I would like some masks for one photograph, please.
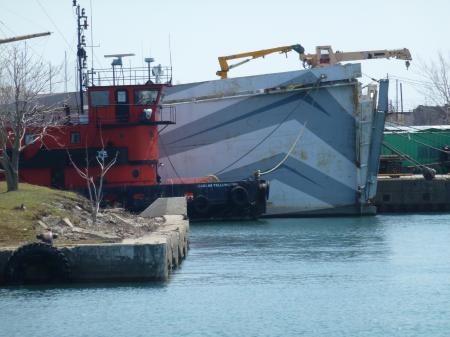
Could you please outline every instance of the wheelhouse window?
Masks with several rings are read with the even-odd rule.
[[[127,91],[123,90],[121,90],[116,92],[117,96],[117,103],[127,103],[128,101],[127,95]]]
[[[156,103],[158,95],[158,90],[135,90],[134,95],[134,101],[136,105],[151,105]]]
[[[97,91],[92,91],[90,92],[91,104],[92,107],[103,106],[109,105],[109,91],[107,90],[95,90]]]
[[[80,133],[78,132],[72,132],[70,136],[70,140],[71,144],[80,144],[81,140]]]
[[[25,144],[28,145],[33,144],[36,140],[38,137],[36,135],[32,134],[26,134],[25,137]]]

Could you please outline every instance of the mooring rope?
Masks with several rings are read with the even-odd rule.
[[[295,148],[300,139],[302,138],[307,124],[307,122],[306,121],[303,127],[300,131],[294,142],[291,146],[288,152],[282,160],[276,165],[273,168],[263,172],[259,172],[259,174],[260,176],[268,174],[273,172],[279,168],[280,166],[284,164],[284,163],[288,158],[291,154]]]

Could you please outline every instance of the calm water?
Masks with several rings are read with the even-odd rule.
[[[96,285],[85,287],[0,289],[0,336],[294,336],[450,336],[450,215],[409,215],[405,216],[382,216],[362,218],[288,219],[235,224],[194,224],[191,229],[191,250],[181,269],[172,275],[170,282],[156,285]]]

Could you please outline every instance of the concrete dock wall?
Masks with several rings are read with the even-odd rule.
[[[160,225],[157,230],[143,237],[126,239],[119,243],[87,244],[65,245],[58,248],[67,259],[70,272],[70,282],[124,281],[164,281],[168,279],[171,270],[178,267],[187,254],[188,248],[189,222],[184,214],[175,214],[173,215],[164,215],[164,224]],[[5,283],[5,268],[10,257],[18,247],[0,249],[0,284]],[[187,208],[180,207],[183,211],[177,213],[183,213]],[[187,201],[183,200],[176,200],[177,203]],[[175,208],[180,209],[179,204]]]
[[[71,267],[71,280],[75,282],[80,281],[117,281],[150,280],[165,280],[168,276],[167,264],[163,262],[167,259],[165,245],[161,243],[156,245],[152,244],[138,244],[140,245],[126,244],[92,245],[85,245],[61,249],[68,259]]]
[[[163,281],[168,279],[170,271],[178,267],[187,254],[188,236],[188,221],[179,216],[166,216],[168,225],[164,225],[160,230],[147,236],[136,239],[127,239],[119,244],[83,245],[62,248],[62,252],[68,257],[72,270],[72,281],[123,281],[148,280]]]
[[[421,176],[410,176],[412,177],[390,178],[382,178],[378,180],[378,190],[374,202],[377,207],[378,212],[422,212],[445,211],[450,211],[450,176],[437,176],[432,180],[426,180]]]

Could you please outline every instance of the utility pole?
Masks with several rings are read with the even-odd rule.
[[[402,88],[402,84],[400,81],[400,94],[401,106],[401,110],[403,114],[403,93]]]
[[[397,78],[396,81],[396,110],[398,114],[399,108],[399,103],[398,105],[399,101],[398,99],[399,91],[399,83]]]
[[[86,69],[86,62],[87,56],[86,52],[84,48],[86,44],[84,33],[88,26],[87,21],[87,17],[85,14],[85,9],[81,8],[79,4],[77,4],[77,0],[73,0],[73,7],[76,7],[77,23],[77,36],[78,40],[77,47],[78,69],[79,87],[79,92],[80,106],[79,113],[82,114],[84,113],[84,99],[83,95],[84,79],[84,69]]]

